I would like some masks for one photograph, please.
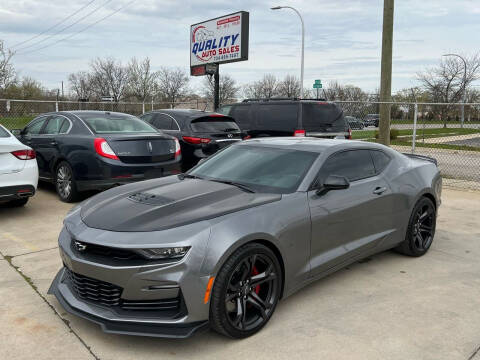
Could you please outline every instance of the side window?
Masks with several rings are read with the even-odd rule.
[[[64,117],[60,116],[51,116],[48,120],[48,121],[42,133],[45,134],[59,134],[61,129],[64,122],[69,122]],[[68,130],[68,125],[67,128]]]
[[[172,130],[172,123],[173,121],[171,117],[165,114],[155,114],[153,122],[153,125],[157,128],[161,130]]]
[[[141,116],[140,115],[140,119],[141,119],[151,124],[152,124],[153,115],[155,114],[150,113],[149,114],[145,114]]]
[[[323,181],[327,176],[332,175],[345,176],[349,181],[353,181],[369,177],[375,175],[375,170],[372,159],[368,150],[350,150],[348,151],[343,151],[335,154],[328,158],[320,171],[320,180]]]
[[[236,122],[242,130],[248,130],[252,128],[250,112],[251,105],[239,105],[235,106],[232,106],[232,108],[230,111],[230,116],[234,118]]]
[[[36,121],[29,125],[25,128],[24,135],[38,135],[40,132],[47,118],[48,117],[44,117]]]
[[[383,151],[377,150],[371,150],[370,152],[373,159],[374,164],[376,172],[379,173],[383,171],[387,166],[391,160],[389,156],[384,153]]]
[[[68,132],[66,131],[69,131],[70,127],[70,123],[71,124],[69,120],[65,119],[65,121],[63,122],[61,127],[59,131],[60,134],[64,134]]]

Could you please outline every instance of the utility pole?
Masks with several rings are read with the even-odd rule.
[[[214,74],[214,107],[213,111],[215,111],[218,109],[219,105],[219,67],[217,64],[216,70]]]
[[[61,91],[62,95],[62,99],[64,99],[64,84],[62,80],[61,84],[61,88],[62,90]]]
[[[391,96],[392,64],[393,27],[394,9],[394,0],[384,0],[383,24],[382,41],[381,71],[380,92],[380,102],[391,102]],[[391,104],[380,103],[379,139],[383,145],[390,145],[390,112]]]

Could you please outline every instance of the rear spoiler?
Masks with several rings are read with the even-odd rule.
[[[434,163],[437,167],[438,165],[438,163],[436,159],[434,158],[422,155],[413,154],[409,153],[401,153],[404,155],[411,158],[423,160],[428,161]]]

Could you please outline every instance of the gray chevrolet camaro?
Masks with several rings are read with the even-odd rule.
[[[140,335],[182,338],[209,327],[234,338],[250,336],[260,330],[270,319],[279,300],[292,294],[307,284],[362,258],[392,248],[411,256],[421,256],[428,251],[434,237],[437,209],[440,204],[441,178],[434,159],[404,155],[378,144],[352,141],[303,138],[265,138],[241,142],[224,149],[184,174],[121,186],[98,194],[72,209],[65,219],[59,238],[59,247],[64,266],[58,273],[49,290],[67,311],[99,324],[105,332]]]

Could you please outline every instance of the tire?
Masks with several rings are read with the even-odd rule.
[[[436,225],[436,208],[433,202],[428,198],[422,197],[416,204],[410,217],[405,238],[405,239],[395,250],[401,253],[409,256],[418,257],[424,255],[429,249],[433,241]]]
[[[236,250],[224,264],[216,277],[210,303],[210,324],[214,330],[229,337],[238,339],[250,336],[261,330],[272,316],[279,299],[282,286],[282,271],[277,257],[269,248],[257,243],[249,243]]]
[[[27,204],[27,203],[29,199],[27,196],[27,198],[23,198],[14,200],[12,200],[7,203],[9,207],[21,207]]]
[[[76,201],[78,197],[78,193],[77,189],[76,184],[71,166],[67,162],[63,161],[58,164],[56,169],[55,176],[55,183],[56,191],[61,200],[68,203]]]

